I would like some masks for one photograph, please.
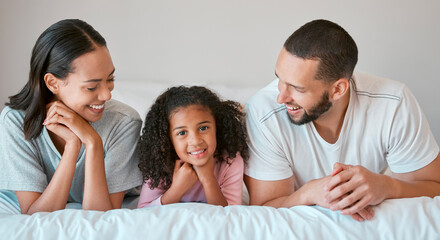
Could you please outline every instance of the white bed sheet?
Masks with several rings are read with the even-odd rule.
[[[7,213],[0,213],[0,239],[7,239],[182,239],[274,239],[278,240],[283,239],[440,239],[440,197],[433,198],[422,197],[416,198],[387,200],[375,208],[375,216],[371,221],[357,222],[348,217],[317,206],[299,206],[288,209],[287,208],[277,209],[269,207],[249,206],[237,206],[221,207],[198,203],[181,203],[158,207],[139,209],[122,209],[105,212],[70,209],[62,210],[51,213],[37,213],[30,216]]]

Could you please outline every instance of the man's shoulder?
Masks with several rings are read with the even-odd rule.
[[[365,73],[361,72],[357,72],[353,74],[353,78],[355,83],[355,91],[357,95],[366,96],[371,98],[380,99],[400,100],[404,93],[405,89],[407,89],[405,84],[388,78],[380,77]]]
[[[278,93],[278,87],[277,89],[278,80],[276,79],[263,88],[259,90],[256,94],[251,97],[246,104],[245,109],[247,115],[260,122],[263,122],[272,117],[277,116],[277,113],[282,112],[286,107],[282,104],[278,104],[276,100]]]

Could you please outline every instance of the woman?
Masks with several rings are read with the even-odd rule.
[[[66,203],[73,202],[82,203],[82,208],[92,210],[109,210],[121,207],[125,191],[141,184],[142,178],[137,166],[138,162],[135,150],[141,126],[141,119],[135,110],[119,102],[111,100],[111,92],[114,87],[114,67],[104,39],[100,34],[84,21],[72,19],[58,21],[40,35],[33,49],[30,66],[29,81],[19,93],[10,97],[10,101],[1,113],[0,122],[0,189],[14,191],[22,213],[48,212],[66,208]]]

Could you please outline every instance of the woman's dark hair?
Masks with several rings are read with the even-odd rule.
[[[205,107],[213,114],[216,125],[216,134],[217,146],[214,155],[217,161],[230,163],[229,160],[235,158],[238,152],[246,163],[248,156],[247,135],[244,120],[244,114],[239,103],[232,101],[222,101],[216,94],[204,87],[196,86],[188,87],[180,86],[170,88],[158,97],[148,113],[145,120],[145,124],[138,144],[138,148],[140,160],[139,167],[143,175],[143,181],[150,180],[150,188],[153,189],[159,186],[167,191],[171,184],[175,163],[178,158],[171,141],[169,125],[170,115],[174,113],[178,108],[194,105],[201,105]]]
[[[284,47],[288,52],[300,58],[307,59],[319,60],[320,62],[318,70],[315,79],[330,82],[336,81],[341,78],[345,78],[350,79],[352,75],[358,59],[358,50],[356,44],[350,35],[340,26],[330,21],[320,19],[307,23],[294,32],[286,41]]]
[[[97,46],[106,46],[106,41],[94,28],[82,20],[74,19],[66,19],[58,22],[52,25],[41,34],[37,40],[33,49],[30,64],[30,69],[28,82],[18,94],[9,97],[9,103],[5,104],[14,109],[25,111],[25,115],[23,127],[26,140],[30,140],[39,136],[43,128],[42,124],[46,116],[46,106],[53,96],[52,92],[48,89],[44,81],[44,75],[51,72],[56,78],[64,79],[68,74],[73,72],[72,63],[75,59],[84,54],[94,51]]]

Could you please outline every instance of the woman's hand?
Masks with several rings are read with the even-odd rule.
[[[87,148],[91,144],[96,144],[97,142],[101,142],[101,138],[91,126],[88,122],[87,122],[80,116],[68,107],[59,101],[55,101],[47,104],[47,116],[43,124],[47,126],[52,124],[65,126],[73,132]],[[68,134],[63,133],[64,137]],[[64,129],[60,129],[60,133]],[[51,128],[56,131],[54,127]]]

